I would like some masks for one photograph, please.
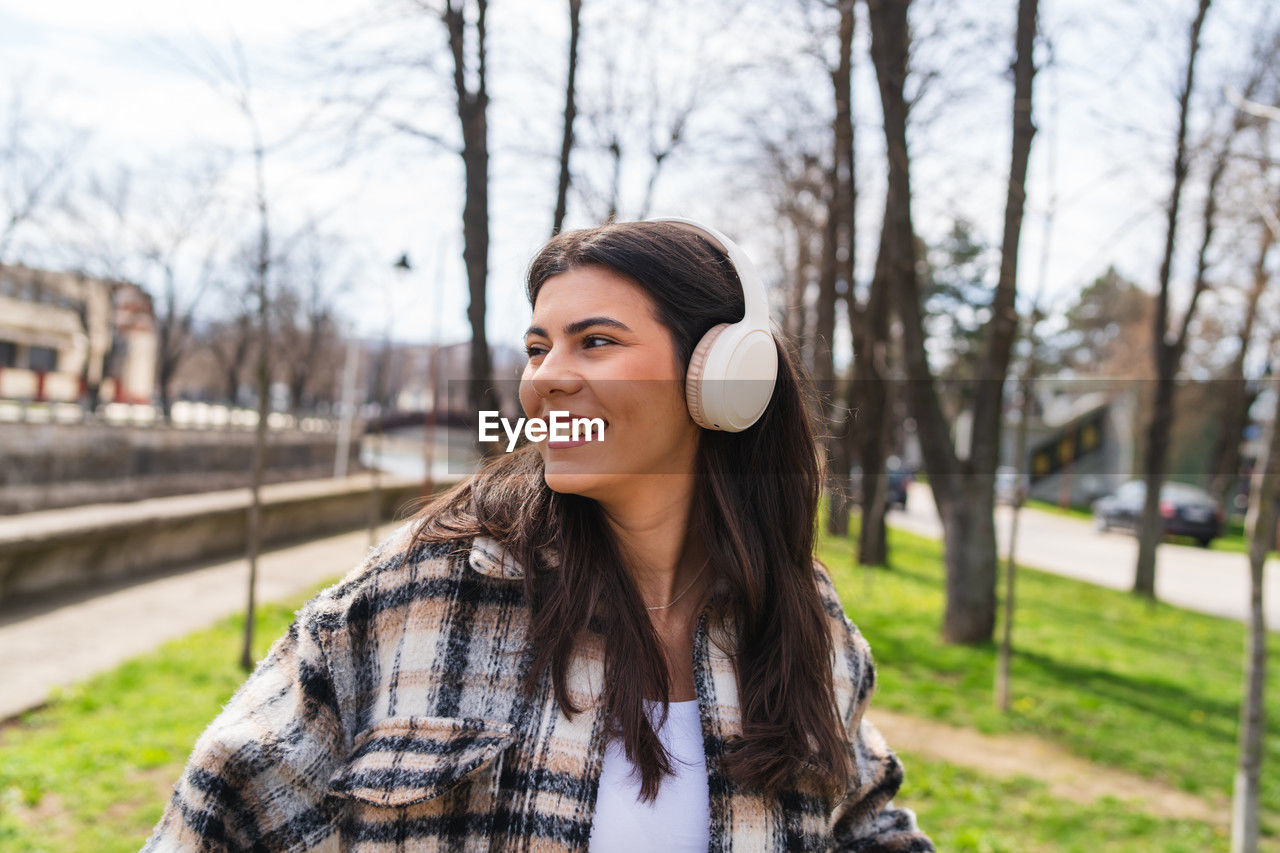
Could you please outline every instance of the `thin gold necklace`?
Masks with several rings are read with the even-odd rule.
[[[709,563],[709,556],[698,572],[685,588],[670,602],[664,605],[656,606],[646,606],[646,610],[660,610],[669,608],[679,601],[689,590],[702,574]]]

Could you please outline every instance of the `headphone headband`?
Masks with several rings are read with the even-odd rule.
[[[745,313],[742,322],[750,322],[753,327],[769,331],[769,311],[767,297],[763,283],[751,261],[737,244],[717,229],[691,219],[680,217],[661,217],[644,221],[671,223],[706,239],[726,255],[739,278],[743,290]]]
[[[745,430],[759,420],[771,399],[777,372],[777,350],[770,326],[768,302],[763,283],[750,260],[737,244],[716,229],[686,218],[664,217],[646,220],[673,224],[704,238],[725,254],[738,277],[743,291],[744,317],[735,323],[721,323],[711,328],[696,345],[686,372],[685,390],[687,407],[693,420],[704,428],[732,432]]]

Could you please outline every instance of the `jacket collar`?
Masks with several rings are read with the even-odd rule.
[[[469,564],[478,572],[489,577],[508,580],[521,580],[525,574],[525,568],[500,541],[490,536],[478,533],[473,539],[469,555]],[[539,552],[548,567],[559,566],[559,557],[551,549],[547,548]]]

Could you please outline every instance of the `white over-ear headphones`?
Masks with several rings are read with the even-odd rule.
[[[735,323],[721,323],[709,329],[694,349],[686,374],[685,393],[687,406],[693,420],[703,428],[732,432],[744,431],[761,417],[771,398],[777,375],[777,350],[770,326],[768,302],[763,284],[754,266],[741,248],[718,230],[685,218],[660,217],[644,221],[670,223],[703,237],[727,256],[742,285],[745,307],[743,319]]]

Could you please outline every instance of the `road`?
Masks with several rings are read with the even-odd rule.
[[[1019,524],[1018,563],[1107,587],[1126,590],[1132,587],[1137,553],[1137,538],[1126,532],[1098,533],[1088,521],[1024,507]],[[1156,598],[1167,603],[1197,611],[1239,620],[1246,618],[1249,599],[1248,556],[1164,542],[1157,551]],[[892,526],[940,539],[941,526],[928,484],[915,483],[910,487],[907,511],[890,510],[887,521]],[[1264,611],[1270,630],[1280,629],[1280,562],[1273,557],[1266,565],[1264,580]],[[1006,554],[1011,508],[1000,506],[996,515],[1000,555]]]

